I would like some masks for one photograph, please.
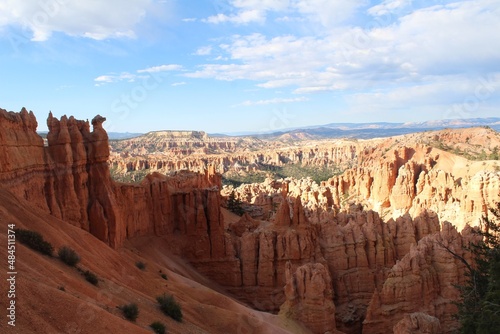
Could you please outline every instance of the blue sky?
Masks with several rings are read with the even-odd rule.
[[[438,119],[500,116],[500,0],[436,1],[389,0],[381,1],[355,0],[346,1],[330,0],[106,0],[3,0],[0,5],[0,107],[18,112],[23,106],[37,114],[40,130],[46,130],[45,120],[50,109],[58,117],[66,114],[87,120],[100,113],[109,120],[104,124],[108,131],[133,132],[167,129],[187,129],[217,132],[265,131],[335,122],[415,122]]]

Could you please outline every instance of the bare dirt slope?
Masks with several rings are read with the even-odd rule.
[[[217,287],[195,271],[180,259],[169,255],[166,244],[157,237],[149,237],[130,241],[122,248],[115,250],[88,233],[30,206],[28,202],[15,199],[6,189],[0,189],[0,250],[0,255],[5,265],[7,258],[7,224],[15,224],[17,228],[23,228],[38,231],[57,249],[65,244],[76,250],[82,259],[77,267],[94,272],[100,279],[97,287],[87,282],[76,268],[68,267],[57,258],[42,255],[16,241],[16,326],[6,328],[5,320],[0,323],[0,333],[150,333],[149,325],[154,321],[160,321],[166,324],[169,333],[309,333],[305,329],[290,320],[252,310],[231,298],[216,291]],[[159,310],[155,298],[163,293],[172,294],[182,307],[184,319],[180,324],[166,316]],[[139,307],[139,316],[135,323],[125,320],[118,306],[135,302]],[[2,271],[2,293],[6,291],[6,270]],[[0,298],[0,308],[6,312],[8,298]],[[138,260],[147,264],[145,270],[139,270],[135,264]],[[165,274],[169,280],[162,279],[161,273]]]

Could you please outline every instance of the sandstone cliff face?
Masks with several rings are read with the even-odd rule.
[[[365,209],[371,209],[386,217],[396,218],[408,214],[414,218],[426,211],[436,212],[440,220],[452,221],[461,230],[466,224],[477,225],[483,215],[489,215],[488,207],[493,207],[500,199],[500,172],[494,170],[494,166],[500,167],[500,163],[493,161],[486,163],[470,161],[433,148],[420,145],[415,148],[401,147],[387,152],[385,158],[376,161],[370,153],[358,156],[359,163],[357,167],[346,170],[342,175],[336,176],[319,185],[309,179],[295,180],[269,181],[259,184],[246,184],[234,189],[229,187],[222,190],[224,195],[234,190],[237,197],[251,205],[251,215],[256,218],[268,219],[273,216],[276,205],[280,202],[279,195],[282,184],[286,183],[292,196],[301,198],[307,218],[312,222],[322,222],[331,220],[339,210],[345,210],[351,203],[362,203]]]
[[[457,221],[473,223],[494,202],[499,200],[499,173],[482,169],[469,162],[428,147],[400,147],[388,151],[380,164],[374,157],[376,150],[361,146],[343,146],[337,150],[299,150],[265,156],[275,164],[283,164],[288,160],[323,164],[329,161],[358,158],[358,166],[319,185],[308,179],[298,180],[288,179],[241,186],[234,191],[251,210],[240,219],[226,224],[221,206],[221,178],[212,164],[201,173],[181,171],[170,177],[157,173],[149,174],[141,184],[122,184],[111,181],[107,162],[109,155],[108,138],[102,126],[103,117],[93,118],[91,132],[89,123],[65,117],[58,120],[49,114],[47,147],[36,133],[36,118],[24,109],[19,114],[0,110],[0,184],[45,211],[89,232],[112,247],[120,247],[127,238],[149,235],[162,236],[171,252],[186,259],[200,272],[218,283],[241,300],[257,309],[276,312],[281,308],[318,332],[337,329],[347,333],[385,333],[394,330],[410,332],[441,330],[445,333],[457,325],[451,316],[456,310],[452,303],[458,296],[452,285],[463,281],[463,267],[444,250],[442,244],[458,252],[471,235]],[[449,223],[442,223],[448,218],[458,226],[458,230]]]
[[[393,333],[400,334],[437,334],[442,333],[442,331],[439,319],[436,318],[424,313],[412,313],[410,314],[406,314],[393,328]]]
[[[280,312],[287,316],[298,320],[305,324],[314,333],[322,334],[328,332],[332,333],[336,332],[335,319],[335,306],[333,302],[333,296],[332,283],[327,269],[321,264],[314,264],[310,263],[299,267],[293,273],[291,264],[288,263],[286,269],[286,284],[285,289],[286,301],[281,307]]]
[[[389,214],[394,218],[407,213],[416,218],[422,211],[431,210],[436,212],[441,220],[448,220],[454,222],[460,230],[467,224],[476,225],[483,215],[488,215],[487,208],[492,206],[500,200],[500,172],[488,171],[481,168],[482,163],[474,162],[428,147],[419,147],[415,150],[404,147],[388,153],[383,163],[374,167],[365,166],[331,179],[327,183],[335,197],[348,193],[360,202],[382,214]],[[341,203],[341,198],[333,198],[334,203]]]
[[[195,147],[193,143],[175,142],[168,140],[158,143],[146,138],[142,139],[137,138],[124,141],[111,142],[112,151],[109,164],[116,174],[121,175],[139,171],[169,173],[175,171],[186,169],[193,171],[202,171],[210,166],[215,166],[217,173],[224,173],[230,171],[256,171],[263,165],[282,166],[286,164],[299,164],[305,166],[315,166],[319,167],[332,166],[346,166],[356,161],[359,146],[350,141],[333,141],[316,143],[299,147],[290,147],[278,142],[266,142],[260,141],[253,143],[248,139],[241,139],[238,143],[234,141],[230,142],[212,139],[198,144],[199,148]],[[153,145],[154,149],[149,148]]]
[[[47,122],[50,131],[47,137],[49,147],[44,147],[42,138],[36,134],[37,123],[34,115],[24,109],[18,114],[0,110],[0,125],[5,131],[0,141],[3,153],[2,170],[0,177],[3,185],[9,188],[14,194],[27,200],[57,217],[93,233],[101,239],[113,246],[117,246],[122,241],[115,228],[119,213],[115,209],[113,194],[114,190],[107,165],[107,157],[109,156],[108,137],[101,124],[105,119],[99,116],[93,119],[94,131],[90,132],[88,123],[70,118],[62,117],[60,121],[50,115]]]
[[[375,291],[369,306],[363,328],[365,333],[387,333],[395,326],[402,329],[408,321],[404,314],[410,314],[411,323],[424,323],[412,313],[423,313],[428,316],[421,316],[427,324],[429,316],[439,319],[439,323],[430,320],[430,326],[433,331],[437,331],[437,327],[441,326],[440,333],[453,333],[457,328],[457,321],[451,316],[458,311],[453,302],[459,299],[459,292],[453,285],[464,284],[464,264],[450,253],[446,248],[467,259],[468,255],[464,250],[463,246],[469,243],[473,237],[468,230],[461,234],[449,223],[445,223],[441,232],[427,236],[419,241],[418,245],[413,245],[408,253],[398,262],[392,268],[380,291]],[[414,330],[422,329],[428,325],[414,324]]]
[[[158,174],[149,176],[141,185],[118,184],[112,181],[107,163],[109,156],[108,136],[101,125],[106,119],[98,115],[92,120],[93,132],[89,123],[64,116],[59,120],[49,114],[47,122],[49,130],[47,137],[48,146],[44,147],[42,138],[36,133],[37,122],[35,116],[24,109],[18,114],[0,109],[0,125],[3,130],[0,139],[2,158],[0,177],[3,186],[7,187],[16,195],[28,200],[36,206],[59,218],[88,231],[112,247],[120,247],[126,238],[148,234],[169,235],[176,233],[197,238],[195,243],[182,240],[175,243],[178,253],[185,252],[188,259],[224,258],[226,251],[224,224],[220,210],[220,196],[217,189],[221,186],[220,176],[215,175],[213,168],[209,168],[204,174],[180,173],[174,177],[167,178]]]
[[[308,223],[296,224],[291,220],[289,202],[284,198],[281,208],[282,215],[272,223],[261,222],[258,228],[244,232],[240,239],[233,235],[236,251],[235,256],[241,261],[241,283],[227,288],[229,291],[257,309],[276,312],[285,299],[283,287],[286,283],[286,267],[288,263],[295,267],[312,262],[324,263],[324,259],[320,248],[317,229]]]
[[[321,224],[320,243],[332,278],[335,295],[335,299],[337,322],[337,328],[345,332],[360,331],[366,310],[372,298],[373,293],[382,287],[383,282],[387,277],[390,268],[405,256],[412,245],[416,245],[420,239],[439,230],[439,223],[436,216],[431,213],[426,213],[415,219],[407,216],[385,223],[375,211],[363,211],[360,207],[354,206],[346,213],[339,213],[331,222]]]

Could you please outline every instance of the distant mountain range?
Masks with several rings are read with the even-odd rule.
[[[332,123],[321,125],[286,129],[274,132],[260,133],[253,133],[238,134],[241,136],[253,136],[264,139],[272,139],[282,137],[290,140],[304,138],[316,139],[331,138],[353,138],[366,139],[378,137],[386,137],[418,132],[448,128],[460,128],[469,127],[488,126],[500,132],[500,118],[494,117],[489,118],[449,119],[420,122],[395,123],[387,122],[361,123]],[[220,134],[212,134],[209,136],[220,136]],[[237,136],[237,134],[231,134],[230,135]]]
[[[123,133],[119,132],[108,132],[108,136],[110,140],[128,139],[131,138],[137,137],[143,135],[143,133],[133,133],[127,132]]]

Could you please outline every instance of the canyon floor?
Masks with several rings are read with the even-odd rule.
[[[33,113],[24,109],[18,113],[0,110],[0,244],[0,255],[7,263],[9,226],[38,232],[57,249],[68,245],[82,257],[77,269],[64,264],[58,257],[42,255],[17,240],[15,246],[15,283],[16,327],[0,322],[1,333],[151,333],[150,323],[161,320],[170,333],[454,333],[459,326],[454,316],[459,295],[455,285],[465,283],[465,265],[447,251],[446,247],[468,260],[470,254],[462,247],[476,238],[471,232],[500,200],[500,134],[487,127],[441,130],[365,140],[358,139],[312,140],[308,138],[212,138],[201,132],[162,131],[127,140],[110,141],[102,125],[106,118],[96,116],[91,123],[68,117],[47,117],[49,132],[45,141],[36,133],[38,123]],[[182,309],[183,319],[180,323],[162,313],[155,298],[166,293],[175,297]],[[136,321],[125,320],[120,305],[136,303],[140,313]],[[88,270],[98,275],[98,285],[91,285],[80,272]],[[0,304],[5,313],[10,300],[2,296]]]

